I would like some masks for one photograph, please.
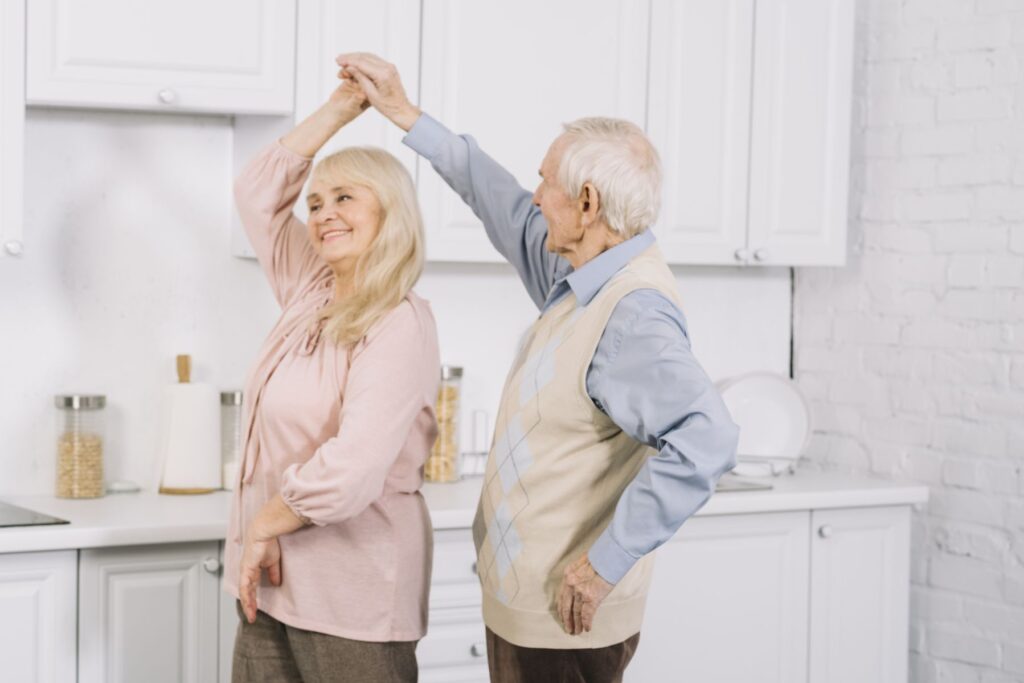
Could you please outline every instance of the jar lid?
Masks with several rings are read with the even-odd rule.
[[[104,407],[106,399],[104,395],[55,395],[55,406],[60,409],[83,410],[89,410],[100,409]]]
[[[220,393],[220,401],[222,406],[238,406],[242,405],[243,391],[224,391]]]
[[[463,368],[458,366],[441,365],[441,380],[447,380],[455,378],[461,378],[463,373]]]

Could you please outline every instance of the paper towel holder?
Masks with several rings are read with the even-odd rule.
[[[165,486],[161,483],[158,490],[160,494],[181,495],[190,495],[211,493],[220,489],[217,487],[183,487]],[[187,354],[180,354],[176,356],[176,367],[178,378],[178,384],[191,384],[191,356]],[[165,472],[166,460],[161,464],[161,470]]]

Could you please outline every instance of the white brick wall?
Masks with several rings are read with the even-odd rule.
[[[858,65],[854,115],[850,259],[847,268],[796,270],[794,349],[795,375],[812,403],[815,432],[810,451],[811,462],[823,468],[866,471],[927,482],[933,496],[927,509],[915,516],[913,531],[910,678],[916,682],[997,683],[1024,680],[1024,0],[859,0]]]

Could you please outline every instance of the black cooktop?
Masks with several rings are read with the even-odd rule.
[[[68,521],[19,507],[0,501],[0,527],[10,527],[44,525],[49,525],[68,524]]]

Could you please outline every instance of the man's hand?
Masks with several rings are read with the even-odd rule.
[[[603,600],[612,590],[614,586],[606,581],[594,570],[586,554],[565,568],[564,576],[557,603],[558,612],[566,632],[572,635],[590,631],[595,613]]]
[[[420,115],[420,110],[409,102],[395,66],[370,53],[348,53],[337,56],[336,61],[342,67],[338,77],[356,81],[372,105],[385,116],[401,128],[408,131]]]

